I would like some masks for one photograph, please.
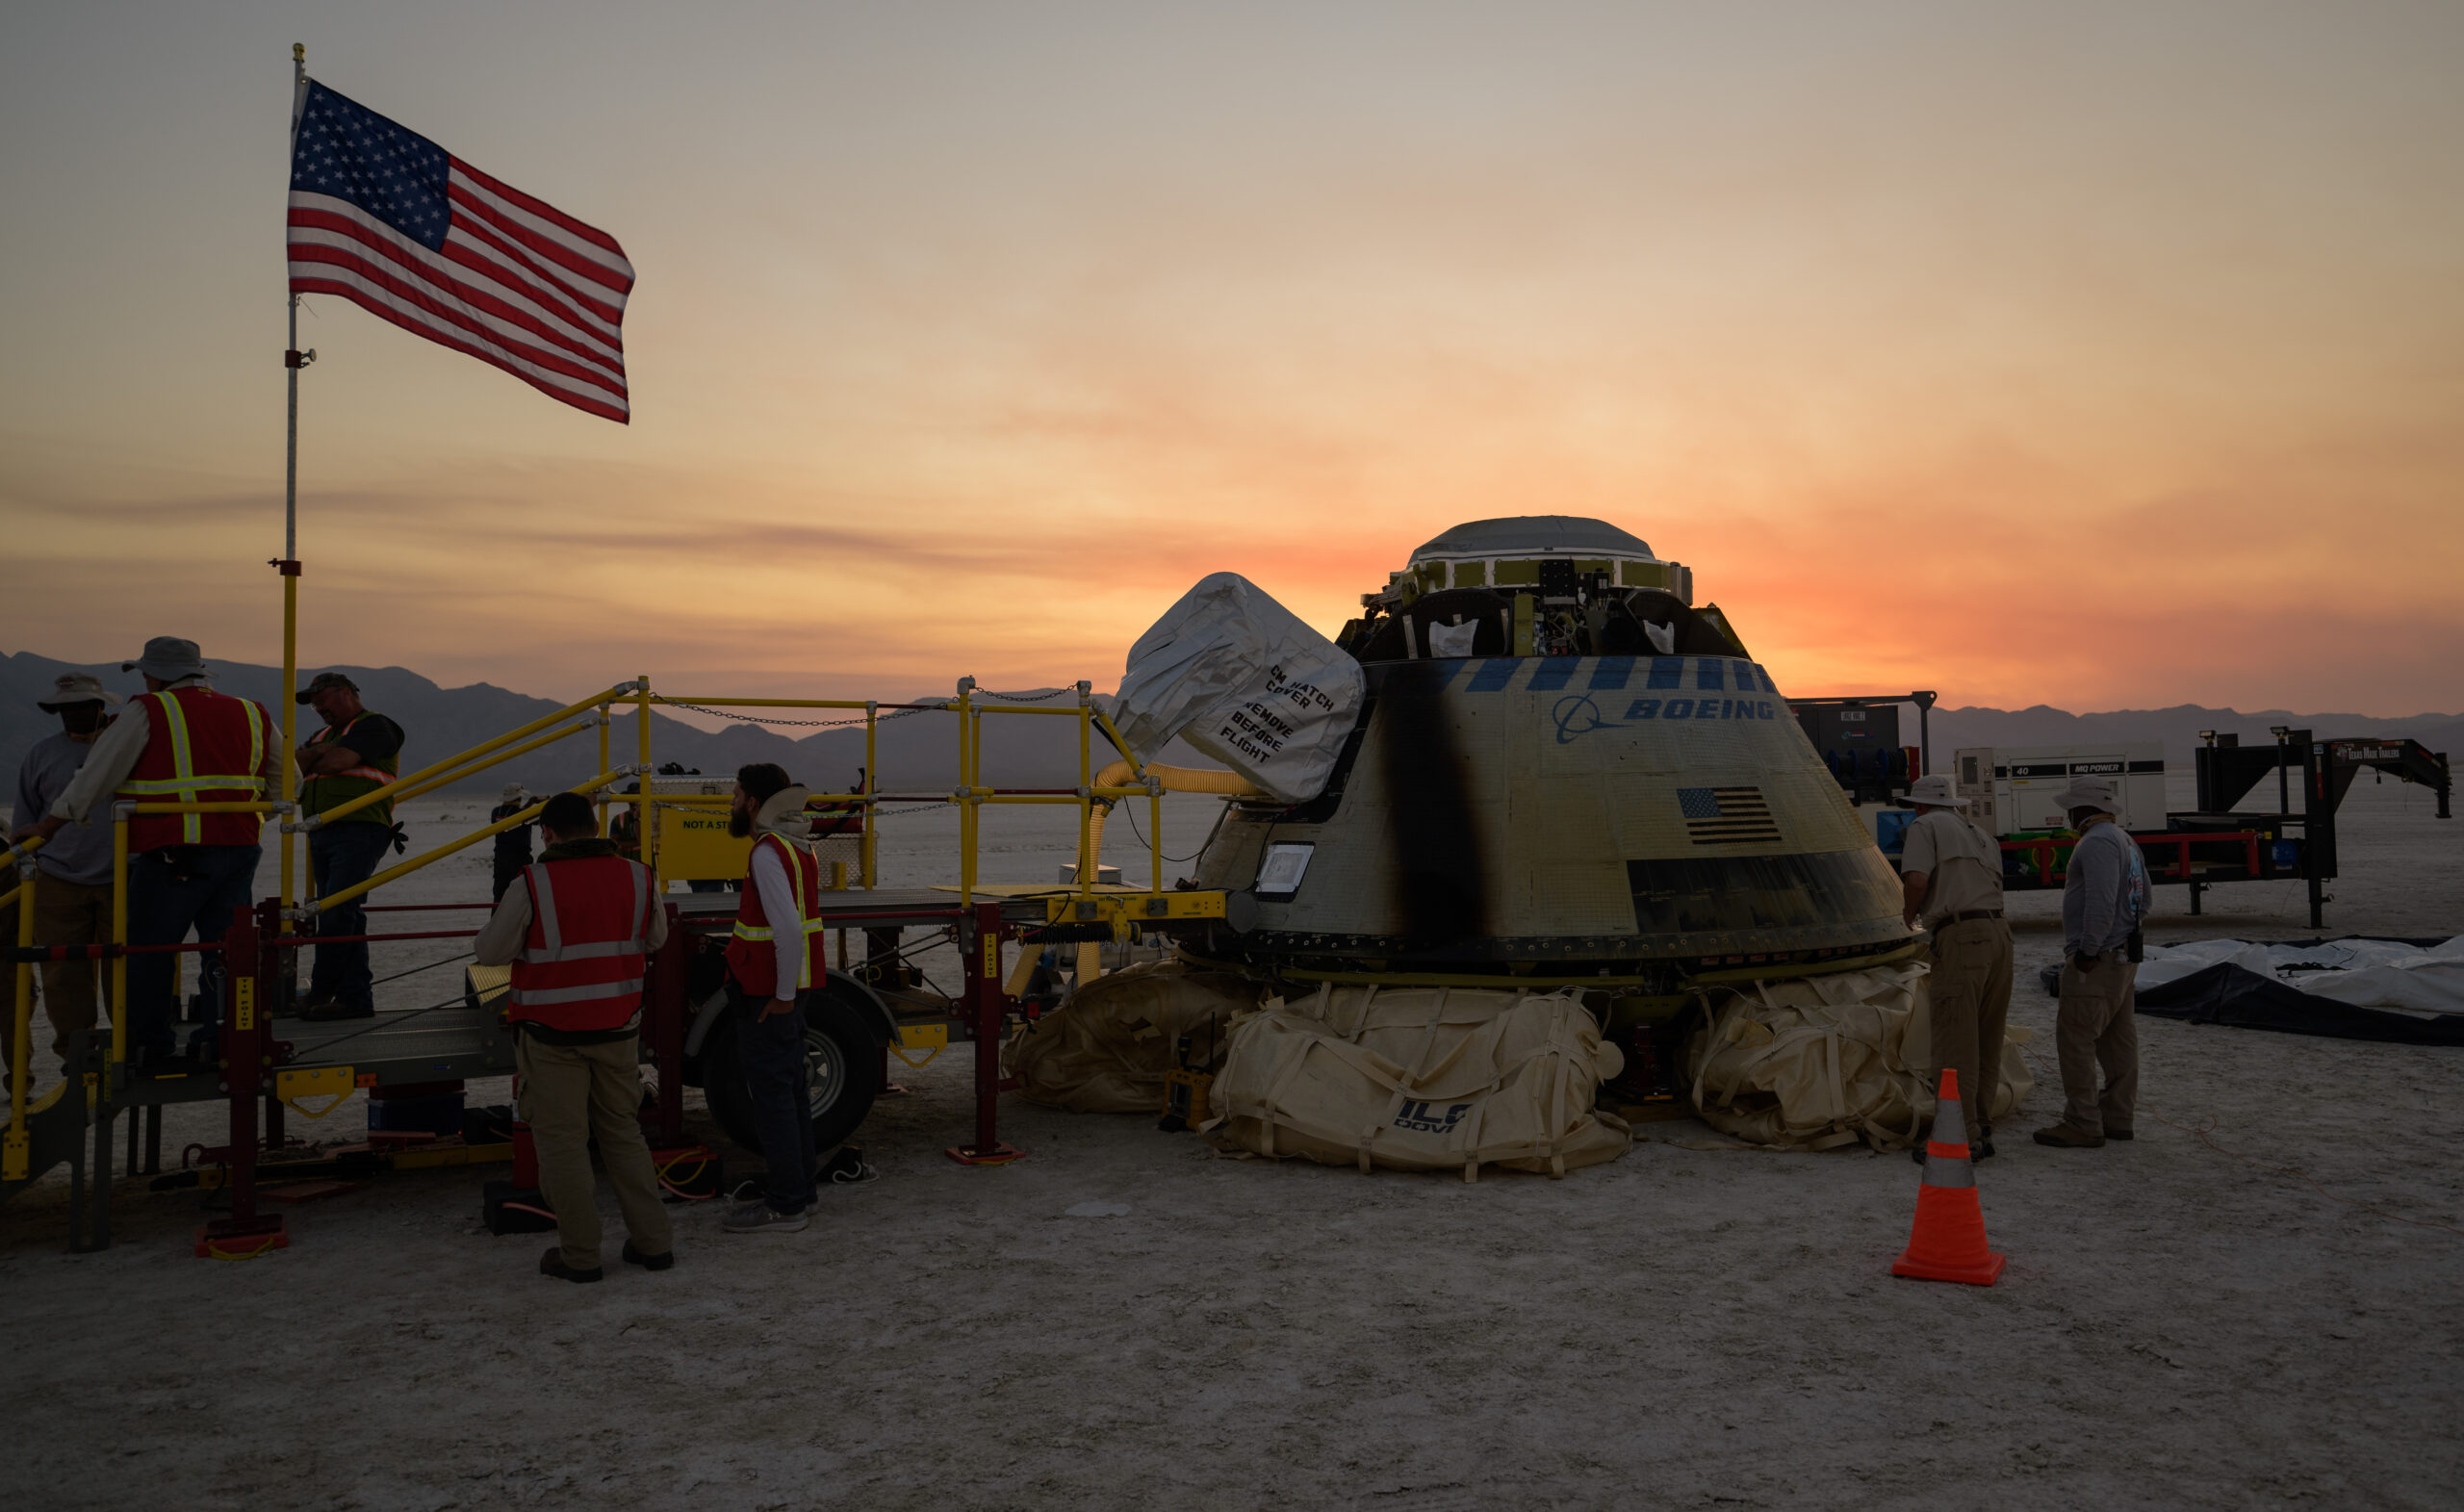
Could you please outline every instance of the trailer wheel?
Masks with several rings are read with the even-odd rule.
[[[816,1151],[826,1151],[844,1141],[862,1123],[879,1092],[882,1073],[880,1040],[853,1007],[834,997],[815,994],[805,1004],[805,1042]],[[730,1009],[712,1027],[702,1051],[705,1093],[714,1118],[737,1145],[756,1153],[760,1151],[751,1095],[740,1068],[740,1012]]]

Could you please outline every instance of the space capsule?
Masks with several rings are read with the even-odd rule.
[[[1690,572],[1628,532],[1593,519],[1542,516],[1474,521],[1422,545],[1338,636],[1365,675],[1359,710],[1322,790],[1300,803],[1237,802],[1197,859],[1194,885],[1228,893],[1227,919],[1183,948],[1224,963],[1306,981],[1596,987],[1665,1003],[1706,982],[1854,969],[1912,952],[1896,876],[1788,707],[1773,677],[1715,605],[1694,608]]]

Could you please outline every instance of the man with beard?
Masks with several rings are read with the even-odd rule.
[[[804,814],[808,792],[774,763],[756,763],[739,769],[731,810],[731,834],[753,839],[737,916],[726,954],[732,977],[732,1012],[738,1013],[741,1068],[767,1170],[762,1197],[735,1207],[722,1224],[730,1233],[794,1232],[806,1228],[816,1194],[814,1137],[800,995],[822,987],[826,966],[824,924],[819,915],[820,871],[808,838],[810,822]]]

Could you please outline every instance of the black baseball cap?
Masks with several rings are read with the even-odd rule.
[[[325,672],[316,676],[307,687],[295,694],[295,704],[308,705],[320,691],[335,687],[347,689],[355,693],[359,691],[357,684],[345,675],[338,672]]]

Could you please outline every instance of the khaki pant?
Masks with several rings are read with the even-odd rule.
[[[644,1255],[666,1254],[672,1247],[670,1225],[637,1114],[641,1096],[637,1034],[607,1043],[578,1045],[550,1044],[524,1031],[517,1040],[517,1066],[522,1078],[521,1110],[535,1146],[543,1193],[557,1216],[561,1258],[568,1268],[584,1270],[602,1268],[601,1226],[588,1145],[594,1135],[633,1246]]]
[[[88,886],[42,874],[35,880],[34,940],[38,945],[93,944],[110,939],[113,891],[109,884]],[[64,1063],[72,1056],[76,1035],[94,1026],[101,994],[97,989],[98,970],[108,970],[107,964],[90,961],[48,961],[38,967],[43,1004],[52,1029],[52,1050]],[[0,1064],[6,1064],[13,1054],[14,973],[5,976],[8,1028],[0,1033]],[[17,906],[0,910],[0,938],[13,947],[17,940]]]
[[[1933,936],[1929,993],[1933,1072],[1945,1067],[1957,1070],[1964,1117],[1970,1140],[1989,1136],[2013,982],[2013,943],[2007,922],[1996,918],[1943,924]]]
[[[2066,1101],[2065,1123],[2082,1132],[2098,1135],[2134,1132],[2135,1105],[2139,1072],[2135,1016],[2135,966],[2118,949],[2106,952],[2094,966],[2084,971],[2067,960],[2061,968],[2056,1038]],[[2098,1089],[2099,1068],[2103,1079],[2101,1095]]]

